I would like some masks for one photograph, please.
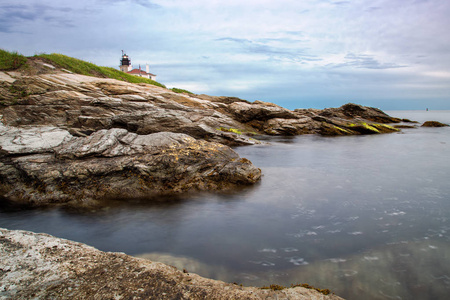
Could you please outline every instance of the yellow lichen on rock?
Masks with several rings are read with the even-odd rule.
[[[379,124],[373,123],[375,124],[371,124],[371,126],[376,128],[380,131],[385,132],[399,132],[400,130],[389,125],[383,124]]]
[[[227,132],[230,132],[240,135],[243,133],[239,130],[234,128],[229,128],[221,127],[216,130]]]

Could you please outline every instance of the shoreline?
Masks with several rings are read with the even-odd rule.
[[[174,267],[163,264],[129,256],[123,253],[103,252],[84,244],[54,237],[47,234],[41,234],[19,230],[9,230],[0,228],[0,238],[2,245],[0,252],[2,259],[0,263],[0,298],[28,299],[33,298],[84,299],[92,297],[101,298],[109,298],[113,294],[115,299],[126,299],[130,298],[147,299],[274,299],[284,298],[303,300],[309,299],[336,300],[343,299],[325,290],[317,289],[308,285],[287,288],[276,286],[258,288],[254,287],[245,287],[221,281],[204,278],[195,274],[178,270]]]

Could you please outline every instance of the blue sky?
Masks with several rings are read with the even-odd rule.
[[[250,101],[259,100],[273,102],[291,109],[335,107],[350,102],[387,109],[450,109],[450,0],[360,0],[342,1],[320,0],[149,0],[0,0],[0,48],[14,50],[26,55],[41,53],[61,53],[105,66],[118,67],[122,49],[130,56],[133,65],[150,63],[151,72],[158,75],[157,80],[169,87],[179,87],[198,93],[241,97]]]

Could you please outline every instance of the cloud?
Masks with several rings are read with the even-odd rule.
[[[157,8],[161,8],[161,6],[150,1],[146,0],[131,0],[136,3],[138,3],[137,4],[147,8],[153,9]]]
[[[241,44],[248,44],[252,43],[252,41],[247,39],[236,38],[228,37],[224,37],[222,38],[217,38],[216,41],[229,41]]]
[[[340,6],[344,5],[348,5],[352,2],[348,1],[339,1],[335,2],[331,2],[332,4]]]
[[[252,54],[260,54],[268,58],[278,60],[287,60],[299,62],[302,61],[317,61],[321,59],[313,55],[307,54],[305,49],[303,49],[290,44],[301,42],[299,40],[295,40],[283,38],[262,38],[253,41],[248,39],[237,38],[229,37],[217,38],[216,41],[221,41],[235,43],[241,47],[237,50],[240,52]],[[274,42],[284,45],[283,47],[278,47],[269,45]]]
[[[32,22],[42,20],[51,24],[60,26],[69,27],[75,26],[72,22],[66,18],[65,14],[72,12],[73,9],[69,7],[55,7],[43,4],[34,3],[29,5],[21,4],[14,4],[0,5],[0,32],[6,32],[4,33],[19,31],[23,32],[24,31],[15,29],[19,25],[23,23]]]
[[[161,5],[154,3],[154,1],[144,0],[97,0],[101,3],[105,5],[108,5],[112,3],[121,3],[128,4],[128,3],[131,5],[136,4],[143,7],[151,9],[161,8]]]
[[[344,68],[349,67],[354,68],[377,69],[388,69],[403,68],[408,66],[403,65],[399,65],[394,63],[381,63],[377,60],[372,55],[360,54],[349,53],[344,57],[345,62],[336,64],[330,64],[327,66],[334,68]]]

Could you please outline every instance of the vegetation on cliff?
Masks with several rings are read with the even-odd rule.
[[[9,70],[15,70],[25,65],[27,61],[26,57],[16,52],[9,52],[2,49],[0,49],[0,70],[8,71]]]
[[[90,76],[102,77],[111,78],[132,83],[146,83],[166,88],[164,85],[153,80],[147,78],[131,75],[115,69],[110,67],[101,67],[89,62],[67,56],[62,54],[53,53],[51,54],[44,54],[34,55],[37,57],[42,58],[60,67],[68,70],[75,73]]]
[[[54,53],[50,54],[39,54],[32,57],[26,57],[16,52],[10,52],[0,49],[0,70],[6,71],[17,70],[27,66],[28,59],[34,60],[39,59],[43,60],[57,67],[62,68],[74,73],[90,76],[115,79],[132,83],[146,83],[165,88],[166,86],[153,80],[128,74],[110,67],[97,66],[95,64],[78,59],[61,54]]]
[[[170,89],[173,90],[171,91],[178,93],[193,94],[195,94],[187,90],[183,89],[175,88],[176,87]]]

